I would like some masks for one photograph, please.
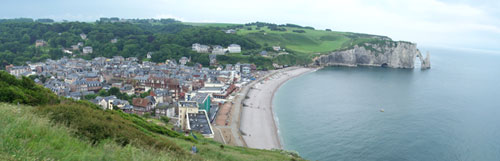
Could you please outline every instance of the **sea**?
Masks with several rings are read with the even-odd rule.
[[[431,70],[420,70],[418,62],[415,69],[398,69],[375,67],[327,67],[290,80],[281,86],[275,94],[273,101],[273,109],[284,149],[298,152],[303,158],[311,160],[400,161],[489,161],[500,160],[500,54],[478,51],[435,48],[427,48],[431,55]]]

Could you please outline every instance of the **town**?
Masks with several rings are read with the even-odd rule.
[[[196,131],[209,138],[214,138],[214,131],[211,124],[216,116],[220,106],[231,101],[234,97],[236,91],[246,84],[266,73],[262,71],[256,71],[256,66],[252,64],[234,64],[218,65],[211,69],[197,63],[192,66],[185,65],[191,60],[183,56],[180,60],[167,60],[163,63],[155,63],[147,61],[140,61],[134,57],[124,58],[120,56],[114,56],[113,58],[97,57],[91,60],[86,60],[79,58],[69,58],[65,57],[59,60],[48,60],[44,62],[32,63],[28,62],[26,66],[16,66],[10,65],[5,68],[9,73],[18,77],[25,76],[32,78],[36,83],[44,86],[60,96],[77,100],[88,100],[106,110],[121,110],[127,113],[156,118],[167,117],[174,126],[176,131],[189,133],[191,131]],[[194,43],[193,50],[205,49],[206,47]],[[229,46],[229,51],[240,50],[236,44]],[[212,51],[221,52],[216,49]]]

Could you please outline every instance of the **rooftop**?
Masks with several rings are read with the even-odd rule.
[[[209,122],[205,113],[205,111],[200,111],[197,113],[190,113],[188,114],[189,122],[189,126],[192,131],[196,131],[202,133],[200,134],[208,135],[213,134],[212,130],[211,130]]]
[[[194,101],[200,104],[203,103],[209,94],[207,93],[197,93],[193,98],[192,96],[191,101]]]

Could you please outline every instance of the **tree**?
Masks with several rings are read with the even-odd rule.
[[[160,120],[166,124],[168,124],[170,119],[171,118],[169,118],[166,116],[162,116],[161,115]]]
[[[109,95],[113,95],[117,96],[117,95],[121,94],[120,91],[120,89],[116,87],[113,87],[109,89],[108,93]]]

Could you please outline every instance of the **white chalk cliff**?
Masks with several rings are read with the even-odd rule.
[[[356,45],[352,48],[339,51],[335,51],[328,54],[317,57],[314,60],[315,65],[322,66],[352,66],[354,67],[359,65],[366,66],[375,66],[395,68],[414,68],[414,60],[418,55],[419,59],[422,63],[421,69],[426,69],[430,68],[430,58],[428,53],[425,60],[422,55],[414,43],[404,42],[400,41],[396,42],[392,41],[381,41],[383,42],[371,43],[367,43]]]

